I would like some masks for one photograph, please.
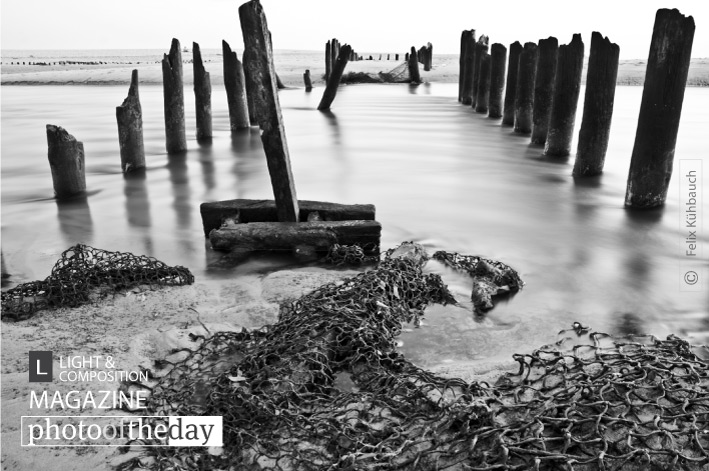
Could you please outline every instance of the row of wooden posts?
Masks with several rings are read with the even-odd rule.
[[[476,42],[474,30],[465,30],[461,35],[459,90],[458,101],[492,118],[501,118],[502,125],[513,126],[514,132],[531,134],[531,143],[544,145],[544,154],[551,157],[566,157],[570,155],[584,58],[584,45],[579,34],[575,34],[569,44],[559,46],[556,38],[541,39],[538,43],[511,43],[507,60],[507,48],[501,44],[493,44],[488,54],[489,37],[482,35]],[[675,10],[662,9],[657,12],[650,50],[639,120],[628,179],[625,203],[627,207],[650,208],[664,204],[671,174],[682,103],[687,79],[694,31],[694,20]],[[602,174],[610,134],[619,57],[619,46],[593,31],[587,74],[584,107],[573,174],[576,178]],[[508,65],[505,85],[505,61]]]

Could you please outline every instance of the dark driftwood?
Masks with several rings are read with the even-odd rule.
[[[516,41],[510,45],[508,61],[508,65],[505,96],[503,110],[503,114],[502,125],[507,125],[511,126],[514,124],[515,106],[516,92],[519,64],[519,59],[522,49],[522,45]]]
[[[311,91],[313,87],[311,78],[310,74],[310,70],[306,70],[303,76],[305,88],[306,91]]]
[[[471,30],[469,31],[463,31],[461,40],[464,42],[464,52],[463,63],[461,75],[461,102],[465,105],[472,105],[473,85],[473,77],[475,53],[475,30]]]
[[[410,80],[410,83],[415,83],[413,84],[421,83],[421,79],[418,65],[418,61],[416,49],[412,45],[408,60],[408,68]]]
[[[538,59],[535,80],[535,87],[533,109],[533,120],[531,142],[535,144],[544,144],[546,141],[554,94],[554,87],[556,74],[558,54],[558,40],[552,36],[548,38],[540,40],[538,44]]]
[[[292,174],[286,136],[282,118],[277,89],[270,32],[269,32],[264,11],[258,0],[253,0],[239,6],[239,14],[245,49],[244,64],[246,75],[253,86],[250,98],[254,98],[258,123],[261,130],[261,137],[265,153],[278,214],[278,220],[282,222],[296,222],[299,212],[294,180]]]
[[[619,61],[619,46],[615,44],[597,32],[593,31],[586,83],[586,88],[582,122],[580,128],[576,159],[573,171],[573,175],[577,177],[598,175],[602,173],[609,139],[614,103],[614,99]]]
[[[169,54],[164,55],[162,62],[163,85],[164,99],[164,113],[166,137],[166,149],[168,153],[181,153],[187,150],[185,131],[183,76],[180,42],[173,37]]]
[[[507,57],[507,49],[503,44],[496,43],[491,46],[491,69],[490,80],[489,107],[488,116],[491,118],[498,118],[502,117],[503,105],[502,101],[505,82],[505,69]]]
[[[478,88],[476,94],[476,104],[475,111],[485,113],[488,111],[489,103],[490,84],[491,76],[491,55],[484,51],[480,63],[480,69],[478,81]]]
[[[477,42],[475,44],[474,49],[475,53],[474,62],[472,73],[472,108],[475,109],[477,105],[477,92],[479,85],[482,58],[488,51],[489,38],[485,35],[481,35]]]
[[[567,45],[560,45],[557,66],[554,95],[547,136],[545,145],[544,154],[550,156],[566,157],[570,154],[579,95],[584,53],[584,45],[579,34],[574,34],[571,42]]]
[[[85,174],[85,161],[83,143],[77,140],[62,127],[51,125],[46,125],[46,130],[48,146],[48,158],[50,166],[55,194],[58,199],[74,196],[84,193],[86,189]]]
[[[660,9],[657,13],[652,37],[638,124],[629,172],[625,202],[626,206],[636,208],[649,208],[659,206],[664,204],[671,175],[677,137],[692,48],[695,26],[693,18],[682,15],[678,10]]]
[[[334,64],[324,92],[320,102],[317,108],[319,111],[329,110],[331,105],[335,98],[344,71],[350,56],[351,47],[346,44],[339,49],[339,54]]]
[[[194,86],[195,99],[196,121],[196,136],[197,140],[210,139],[212,135],[211,87],[210,75],[205,69],[203,63],[199,43],[193,42],[193,64]]]
[[[381,224],[376,221],[315,221],[311,222],[288,223],[278,222],[258,222],[227,225],[219,229],[212,230],[209,235],[210,243],[215,250],[291,250],[302,245],[320,251],[326,251],[335,244],[346,245],[358,245],[362,247],[374,247],[379,245],[381,234]]]
[[[524,46],[519,58],[519,66],[515,96],[514,131],[520,133],[530,133],[532,129],[532,120],[535,80],[538,48],[535,43],[527,42]]]
[[[328,40],[326,44],[325,51],[325,81],[327,82],[329,78],[332,66],[331,46],[331,41]]]
[[[205,237],[213,229],[218,229],[226,220],[234,220],[242,223],[257,222],[272,222],[277,221],[277,214],[275,202],[270,200],[234,199],[223,201],[202,203],[200,209]],[[299,221],[307,221],[311,214],[317,213],[321,220],[328,221],[359,220],[375,220],[375,206],[370,204],[354,204],[350,205],[306,200],[299,200]]]
[[[133,69],[131,77],[131,82],[127,96],[122,105],[116,107],[116,112],[121,162],[121,166],[123,173],[128,172],[145,167],[145,157],[143,135],[142,110],[139,97],[138,84],[138,69]]]
[[[230,124],[231,131],[249,128],[251,124],[248,105],[244,72],[243,67],[236,53],[232,51],[228,43],[222,40],[224,86],[226,90]]]

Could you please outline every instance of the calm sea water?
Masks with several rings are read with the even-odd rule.
[[[537,346],[554,339],[554,334],[577,320],[609,333],[647,332],[662,336],[672,332],[709,344],[709,282],[702,293],[681,292],[678,284],[683,235],[680,229],[680,198],[677,174],[673,177],[666,206],[658,211],[637,213],[624,210],[623,200],[642,87],[618,87],[611,139],[604,176],[577,183],[570,177],[574,160],[551,160],[541,157],[542,148],[529,144],[529,139],[457,103],[457,84],[427,84],[416,87],[405,85],[362,85],[341,87],[331,113],[315,111],[323,90],[284,89],[280,94],[298,198],[345,203],[374,203],[383,228],[383,249],[407,240],[422,242],[429,249],[480,255],[504,261],[519,270],[527,285],[515,298],[500,304],[484,319],[473,319],[469,307],[470,281],[434,264],[431,269],[445,275],[464,307],[431,310],[422,328],[403,335],[404,350],[423,365],[433,357],[456,361],[507,356],[513,348]],[[219,258],[203,237],[199,208],[200,202],[236,198],[273,198],[258,130],[230,135],[224,88],[213,88],[214,140],[208,147],[194,140],[194,105],[190,88],[185,92],[189,151],[183,156],[169,156],[165,153],[161,86],[144,86],[140,89],[148,169],[144,178],[125,178],[121,171],[114,109],[126,97],[127,87],[57,86],[4,86],[2,91],[2,250],[12,284],[46,277],[60,252],[79,241],[100,248],[152,255],[167,263],[187,266],[203,281],[295,265],[291,259],[264,256],[232,268],[215,268]],[[61,204],[54,200],[46,146],[45,124],[61,125],[85,144],[88,198]],[[688,88],[686,94],[675,159],[706,159],[706,124],[709,120],[709,89]],[[704,232],[700,243],[706,246],[709,239]]]

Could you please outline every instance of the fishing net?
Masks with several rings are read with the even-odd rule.
[[[404,62],[387,73],[383,72],[378,73],[379,78],[384,82],[389,83],[407,83],[411,81],[411,80],[408,68],[408,63]]]
[[[129,253],[107,251],[79,244],[64,251],[52,269],[50,276],[43,280],[24,283],[2,293],[2,319],[23,320],[34,315],[37,311],[62,307],[75,307],[91,301],[93,295],[146,285],[150,287],[193,284],[194,278],[188,269],[180,266],[171,267],[151,257],[139,256]]]
[[[146,415],[206,415],[223,417],[224,446],[218,449],[149,447],[145,456],[125,462],[120,469],[309,470],[533,470],[706,469],[709,464],[709,369],[698,353],[709,356],[709,351],[692,348],[686,341],[671,336],[664,341],[651,337],[612,338],[579,325],[563,333],[560,341],[525,355],[514,355],[520,366],[518,373],[505,375],[495,385],[439,376],[416,367],[397,352],[395,339],[405,323],[417,324],[427,304],[455,302],[438,275],[423,273],[424,253],[416,246],[406,246],[386,253],[378,267],[338,283],[327,284],[293,302],[282,305],[277,323],[254,331],[222,332],[207,338],[196,338],[200,345],[182,361],[175,361],[153,388]]]
[[[379,261],[378,248],[375,250],[370,250],[366,253],[364,249],[358,244],[348,245],[334,244],[329,247],[327,256],[324,258],[324,262],[337,266],[341,266],[345,265],[352,266],[357,266],[376,263]],[[377,253],[377,255],[367,255],[367,253]]]

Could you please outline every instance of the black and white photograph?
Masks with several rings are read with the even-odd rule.
[[[705,1],[415,1],[159,0],[90,1],[0,0],[0,212],[2,276],[0,323],[0,461],[2,470],[211,471],[612,471],[709,470],[709,229],[706,192],[709,185],[709,6]]]

